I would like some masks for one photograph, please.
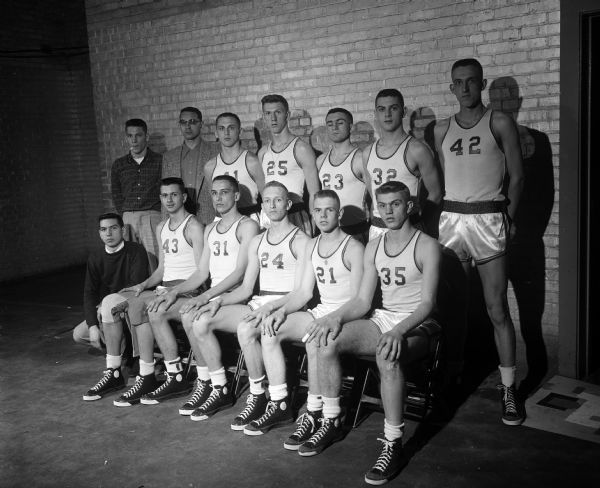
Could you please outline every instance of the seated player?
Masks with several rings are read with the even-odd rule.
[[[158,390],[161,395],[167,394],[174,395],[187,393],[190,388],[181,373],[181,364],[176,355],[172,357],[165,354],[165,363],[167,371],[167,379],[161,386],[157,383],[154,372],[154,335],[149,322],[146,303],[158,294],[164,294],[171,288],[184,281],[196,271],[203,247],[202,235],[204,228],[193,216],[186,211],[184,206],[187,196],[183,182],[180,178],[163,178],[160,188],[160,198],[168,216],[167,220],[161,222],[157,229],[157,239],[160,245],[158,267],[148,279],[134,286],[126,288],[120,294],[125,296],[128,300],[116,306],[114,310],[127,310],[131,324],[135,327],[140,350],[140,373],[133,386],[113,402],[114,405],[124,407],[139,403],[143,395],[153,393]],[[156,291],[147,290],[156,286]],[[196,294],[195,290],[189,294]]]
[[[375,355],[381,379],[381,395],[385,414],[383,448],[377,461],[364,478],[368,484],[383,484],[397,474],[403,466],[402,433],[405,383],[403,365],[428,353],[430,327],[428,320],[434,310],[438,283],[441,252],[438,242],[413,227],[408,218],[413,206],[408,187],[401,182],[391,181],[380,186],[375,192],[378,209],[388,229],[386,233],[369,242],[364,253],[364,274],[358,294],[335,311],[316,321],[309,327],[309,341],[316,341],[318,345],[318,365],[319,383],[323,397],[323,422],[315,434],[298,449],[303,457],[317,454],[341,437],[341,416],[340,399],[341,379],[340,354]],[[362,318],[369,312],[379,277],[384,309],[376,309],[368,319]]]
[[[240,198],[238,204],[238,210],[244,215],[248,215],[258,222],[260,210],[257,197],[264,187],[265,181],[262,167],[256,155],[249,151],[243,149],[240,141],[241,127],[240,119],[236,114],[225,112],[216,117],[216,136],[220,146],[219,154],[208,161],[204,169],[206,177],[211,181],[218,175],[229,175],[235,177],[240,187]]]
[[[330,150],[317,158],[317,166],[322,188],[335,190],[339,198],[343,212],[340,224],[345,233],[353,235],[364,242],[368,236],[369,225],[366,209],[366,197],[367,193],[363,171],[361,150],[350,142],[350,135],[353,124],[353,116],[349,111],[343,108],[331,108],[327,114],[326,119],[327,136],[331,142]]]
[[[106,344],[106,369],[102,377],[82,398],[87,401],[98,400],[108,393],[125,387],[125,383],[121,373],[121,361],[123,333],[123,326],[120,317],[112,315],[112,308],[116,302],[122,302],[123,298],[114,294],[124,288],[140,281],[148,276],[148,260],[146,251],[142,244],[124,240],[125,227],[121,217],[114,213],[107,213],[99,216],[99,235],[104,244],[104,249],[93,250],[88,259],[84,289],[84,311],[86,320],[77,326],[73,332],[74,340],[79,343],[90,344],[99,349],[102,336]],[[132,331],[133,355],[137,357],[137,342],[134,331]]]
[[[261,340],[264,364],[269,382],[270,399],[274,402],[287,398],[286,370],[281,341],[300,341],[305,336],[307,327],[313,320],[324,316],[333,311],[357,294],[362,276],[364,247],[361,243],[342,231],[339,225],[343,215],[338,195],[332,190],[321,190],[314,195],[313,219],[322,234],[308,242],[304,260],[301,265],[302,280],[298,289],[271,304],[278,310],[262,321],[263,335]],[[284,442],[285,449],[296,450],[315,433],[322,416],[322,402],[318,382],[316,358],[316,342],[307,343],[308,373],[309,389],[306,412],[298,420],[297,430]],[[249,435],[259,435],[264,433],[280,420],[280,412],[274,409],[266,412],[263,416],[247,425],[243,432]],[[312,297],[316,282],[320,296],[320,303],[308,312],[300,311]]]
[[[185,281],[174,287],[167,293],[156,298],[149,304],[148,311],[151,327],[158,344],[168,362],[177,361],[177,371],[182,370],[181,361],[177,356],[177,344],[167,320],[181,320],[180,308],[203,307],[212,299],[238,286],[242,280],[248,263],[248,247],[252,239],[258,234],[259,228],[256,222],[240,213],[237,206],[240,196],[238,183],[234,177],[227,175],[219,175],[213,180],[211,194],[215,210],[222,218],[212,223],[205,229],[203,250],[198,270]],[[201,349],[194,335],[190,321],[182,321],[196,360],[198,375],[190,398],[179,410],[180,415],[189,415],[207,399],[211,390],[208,386],[209,370],[204,361]],[[156,403],[163,399],[174,396],[166,389],[143,396],[141,401],[145,404]],[[194,298],[188,300],[178,299],[179,296],[185,297],[187,293],[198,288],[210,277],[211,286],[208,290]]]
[[[222,362],[220,345],[214,334],[214,330],[237,332],[240,345],[244,354],[249,377],[250,389],[245,408],[234,419],[231,425],[232,430],[242,430],[249,422],[258,418],[264,413],[265,407],[286,410],[288,405],[283,401],[267,403],[263,386],[264,374],[260,345],[258,341],[260,321],[272,312],[271,302],[290,292],[299,282],[300,278],[296,270],[298,261],[302,259],[308,237],[288,220],[288,211],[292,204],[285,186],[278,182],[273,181],[266,184],[262,195],[263,209],[273,224],[269,229],[251,241],[248,251],[248,266],[241,286],[229,293],[224,294],[202,307],[197,307],[192,299],[182,309],[183,323],[193,323],[194,332],[203,356],[209,368],[212,390],[207,400],[191,414],[191,420],[205,420],[217,412],[232,405],[234,400],[226,381]],[[260,284],[260,292],[248,304],[243,305],[252,295],[257,278]],[[285,421],[293,421],[291,417]]]

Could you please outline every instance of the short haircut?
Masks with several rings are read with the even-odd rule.
[[[338,210],[341,206],[341,204],[340,199],[338,195],[334,190],[328,189],[321,189],[314,194],[314,200],[316,200],[320,198],[331,198],[336,201],[338,208]]]
[[[399,181],[389,181],[384,183],[379,187],[375,191],[376,195],[380,195],[394,193],[401,193],[405,197],[406,201],[409,201],[411,196],[409,188],[403,183]]]
[[[134,118],[132,119],[128,119],[125,123],[125,129],[126,131],[128,127],[138,127],[143,129],[144,133],[146,133],[147,135],[148,130],[146,122],[143,120],[138,118]]]
[[[350,111],[340,107],[336,107],[331,109],[327,112],[326,117],[334,113],[341,113],[345,114],[348,118],[350,124],[353,124],[353,116]]]
[[[184,112],[189,112],[193,113],[197,116],[199,121],[202,121],[202,114],[200,110],[198,108],[194,107],[186,107],[182,109],[181,108],[180,115]]]
[[[269,94],[262,97],[261,101],[261,105],[264,107],[265,104],[270,103],[281,103],[284,107],[287,113],[288,111],[289,113],[289,106],[288,102],[284,96],[277,94]]]
[[[113,219],[117,220],[118,223],[120,227],[124,227],[124,223],[121,215],[118,214],[113,212],[109,212],[111,213],[107,213],[101,214],[98,218],[98,223],[99,223],[103,220]]]
[[[266,183],[264,187],[263,192],[268,188],[274,187],[275,188],[279,188],[283,189],[286,197],[287,198],[289,192],[287,188],[284,184],[280,182],[275,180],[272,180],[267,183]]]
[[[473,58],[465,58],[456,61],[452,66],[451,71],[451,76],[456,68],[463,67],[472,66],[476,68],[481,79],[483,79],[483,70],[482,66],[479,61]]]
[[[229,117],[234,119],[236,120],[239,127],[241,128],[241,122],[239,118],[236,114],[229,112],[226,112],[219,114],[216,119],[216,124],[218,125],[220,119],[225,117]]]
[[[399,90],[392,88],[387,88],[389,89],[384,89],[378,92],[378,93],[375,99],[375,104],[377,107],[377,102],[380,98],[387,97],[393,97],[397,99],[402,107],[404,107],[404,100],[403,96]]]
[[[174,185],[178,185],[182,194],[186,193],[185,185],[182,179],[178,177],[166,177],[168,178],[163,178],[161,181],[161,187],[165,186]]]
[[[212,182],[213,184],[217,181],[225,181],[230,183],[235,192],[239,192],[239,184],[237,180],[233,177],[232,176],[223,174],[224,175],[219,175],[214,178],[213,178]]]

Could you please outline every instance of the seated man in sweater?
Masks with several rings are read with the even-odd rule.
[[[121,216],[113,212],[99,216],[99,234],[105,248],[99,248],[91,253],[88,259],[84,290],[84,305],[85,321],[79,324],[73,331],[73,338],[77,343],[90,344],[99,348],[102,335],[106,345],[107,354],[106,359],[107,368],[99,382],[84,395],[83,400],[97,400],[107,393],[123,387],[125,384],[120,372],[121,364],[121,344],[123,336],[123,326],[119,316],[113,316],[112,309],[119,299],[116,292],[146,279],[148,275],[148,260],[146,251],[142,244],[124,240],[125,227]],[[137,343],[134,330],[132,331],[133,347],[133,355],[137,356]]]

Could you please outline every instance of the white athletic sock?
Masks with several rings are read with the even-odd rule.
[[[210,377],[209,370],[207,366],[199,366],[197,365],[196,367],[198,379],[202,380],[203,381],[209,381]]]
[[[177,373],[183,371],[183,369],[182,362],[180,356],[175,359],[170,361],[165,361],[165,363],[166,369],[168,373]]]
[[[121,356],[114,356],[106,354],[106,364],[107,368],[115,369],[120,368],[121,364]]]
[[[211,372],[209,372],[210,377],[213,387],[218,386],[224,386],[226,383],[226,375],[224,367],[221,367],[221,368],[215,371]]]
[[[285,383],[279,385],[269,385],[269,390],[270,400],[274,401],[278,401],[282,400],[286,398],[288,394],[287,384]]]
[[[502,384],[508,387],[512,386],[515,382],[515,378],[516,366],[506,367],[499,365],[498,367],[500,371]]]
[[[265,390],[263,386],[263,382],[265,379],[265,375],[263,375],[259,378],[255,379],[249,378],[249,386],[250,392],[254,395],[258,395],[262,394],[266,391]]]
[[[150,374],[154,374],[154,361],[149,363],[146,362],[141,359],[140,358],[139,363],[140,376],[146,376]]]
[[[399,425],[393,425],[389,423],[387,419],[384,419],[384,435],[387,440],[393,441],[402,437],[404,428],[404,422]]]
[[[337,417],[341,414],[340,397],[329,398],[324,396],[322,397],[323,405],[323,416],[326,418],[333,418]]]
[[[321,411],[323,408],[323,400],[321,396],[322,395],[319,395],[313,394],[309,392],[308,394],[307,401],[307,410],[313,412]]]

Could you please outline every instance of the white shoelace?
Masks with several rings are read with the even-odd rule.
[[[196,379],[196,383],[192,394],[189,401],[186,403],[190,403],[194,404],[198,402],[201,397],[204,393],[205,389],[207,388],[208,382],[200,380],[201,379]]]
[[[260,418],[256,420],[256,422],[259,426],[266,422],[269,418],[272,413],[276,411],[277,407],[276,403],[272,401],[268,401],[265,412]]]
[[[103,387],[111,378],[113,374],[113,370],[109,369],[108,369],[103,372],[103,376],[91,390],[96,391]]]
[[[239,417],[244,420],[251,414],[255,407],[258,399],[258,396],[251,393],[247,396],[246,401],[246,405],[244,409],[240,412]]]
[[[302,437],[306,435],[306,433],[311,431],[315,429],[316,425],[313,416],[306,412],[300,416],[297,421],[298,426],[292,436],[298,437]]]
[[[512,413],[517,414],[517,409],[516,402],[514,396],[514,392],[512,387],[508,387],[502,384],[498,388],[503,390],[503,400],[505,407],[506,413]]]
[[[134,384],[122,397],[129,398],[135,395],[140,389],[142,385],[143,381],[143,380],[142,376],[138,375]]]
[[[394,444],[395,446],[395,441],[390,441],[384,438],[378,438],[377,440],[383,442],[383,449],[376,462],[372,470],[378,470],[384,472],[387,468],[391,460]]]

